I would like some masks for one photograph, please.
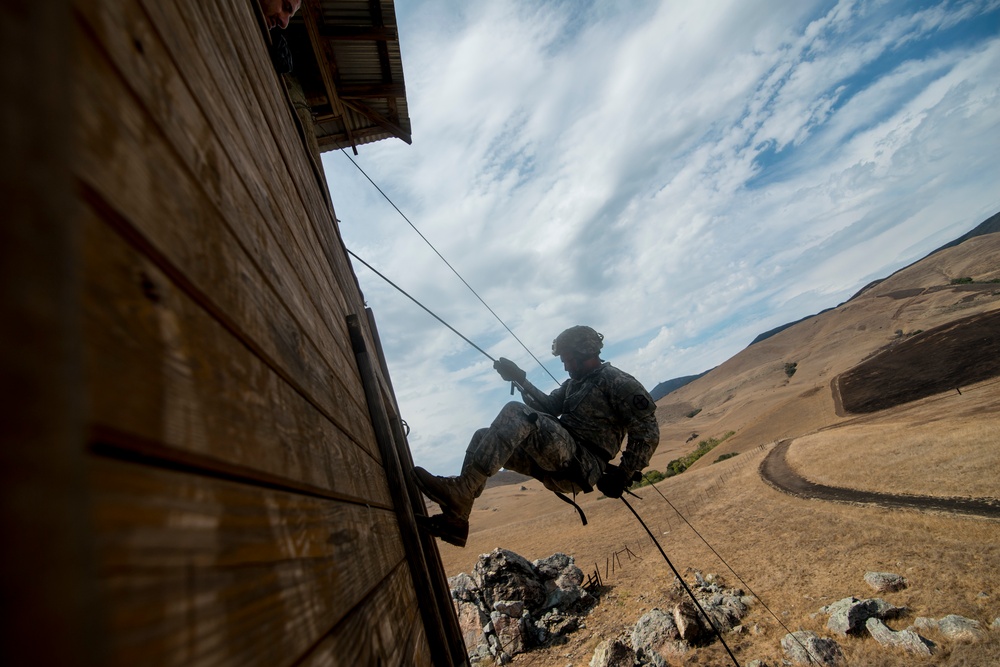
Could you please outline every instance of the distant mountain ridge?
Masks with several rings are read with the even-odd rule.
[[[889,278],[942,251],[959,245],[970,239],[980,236],[1000,232],[1000,211],[985,220],[967,233],[936,249],[922,258],[906,266],[901,268],[884,278],[873,281],[865,286],[846,301],[836,306],[825,309],[819,312],[779,326],[758,335],[748,344],[748,348],[794,326],[840,307],[858,297]],[[710,370],[698,375],[685,376],[668,380],[660,383],[650,391],[651,396],[657,401],[674,391],[700,378],[714,369]]]
[[[837,306],[825,309],[815,314],[804,317],[799,320],[782,325],[759,335],[751,341],[750,345],[760,342],[790,327],[836,308],[856,298],[870,289],[883,282],[890,277],[944,250],[958,245],[972,238],[993,233],[1000,232],[1000,211],[978,225],[967,233],[929,253],[920,259],[897,270],[885,278],[875,280],[865,286],[846,301]]]
[[[702,377],[713,369],[709,369],[699,374],[680,377],[658,383],[650,392],[651,397],[656,401],[662,398],[668,394]]]

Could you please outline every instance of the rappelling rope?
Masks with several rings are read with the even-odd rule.
[[[804,650],[811,660],[815,659],[817,663],[821,662],[813,654],[767,605],[764,601],[735,570],[701,534],[652,482],[647,485],[654,490],[684,522],[722,563],[761,604],[764,608],[778,623],[799,645]]]
[[[621,499],[643,527],[684,589],[690,597],[702,615],[706,620],[720,641],[736,667],[740,667],[740,663],[735,656],[723,637],[720,631],[711,618],[703,608],[697,598],[683,579],[650,529],[623,495]]]
[[[384,275],[362,259],[349,249],[346,249],[348,253],[402,294],[411,300],[470,345],[492,361],[496,361],[493,357],[477,345],[416,299],[405,291]]]
[[[559,381],[555,377],[510,328],[485,301],[478,293],[410,220],[389,197],[367,174],[348,153],[341,149],[341,151],[422,239],[476,297],[493,316],[551,378],[559,385]],[[424,306],[407,294],[409,298],[419,305]],[[463,336],[461,337],[467,341],[469,340]],[[371,269],[371,265],[365,264]],[[443,321],[435,315],[439,321]],[[394,287],[399,288],[390,282]],[[388,282],[386,278],[382,276]]]

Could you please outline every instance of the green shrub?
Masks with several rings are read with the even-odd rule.
[[[635,489],[654,484],[668,477],[658,470],[651,470],[644,474],[642,479],[632,485],[631,488]]]
[[[731,452],[729,453],[720,455],[713,463],[717,463],[734,457],[738,455],[738,452]]]
[[[736,433],[733,431],[729,431],[719,438],[711,438],[707,440],[700,441],[697,448],[686,456],[670,461],[665,472],[665,477],[671,477],[684,472],[696,461],[727,439]]]
[[[696,409],[686,414],[687,419],[688,418],[692,418],[701,412],[702,411],[701,407]]]
[[[950,280],[950,284],[954,285],[969,284],[974,282],[972,277],[961,277],[963,278],[958,278]]]
[[[790,378],[794,375],[797,369],[797,362],[789,362],[784,365],[784,371],[786,375]]]

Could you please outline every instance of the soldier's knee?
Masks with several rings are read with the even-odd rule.
[[[511,401],[504,405],[500,412],[500,414],[507,416],[516,415],[524,415],[527,407],[522,403],[515,401]]]

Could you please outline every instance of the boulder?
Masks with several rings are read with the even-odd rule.
[[[480,645],[486,646],[487,642],[484,632],[484,626],[489,622],[490,618],[476,603],[458,600],[453,601],[465,645],[471,650]]]
[[[673,607],[673,618],[679,634],[682,639],[688,642],[694,642],[701,638],[704,633],[702,622],[699,618],[699,611],[692,601],[685,599]]]
[[[633,667],[635,660],[635,655],[632,649],[622,639],[616,638],[617,639],[607,640],[598,645],[590,662],[590,667]]]
[[[885,572],[873,572],[869,571],[864,576],[865,582],[877,592],[893,592],[905,589],[908,583],[905,578],[897,574]]]
[[[976,641],[983,638],[983,632],[978,621],[961,616],[952,614],[944,617],[939,621],[938,626],[939,631],[946,637],[952,640],[961,641]]]
[[[539,580],[535,568],[523,557],[511,551],[499,548],[488,554],[482,555],[474,568],[473,577],[483,596],[483,601],[490,610],[496,601],[520,600],[530,609],[535,609],[542,605],[546,599],[545,587]]]
[[[869,618],[866,622],[866,628],[875,641],[884,646],[901,649],[917,655],[928,656],[932,654],[934,647],[933,643],[923,638],[912,630],[908,629],[896,632],[890,629],[880,620],[876,618]]]
[[[830,615],[827,624],[827,628],[843,636],[858,633],[865,629],[865,623],[870,618],[884,619],[895,616],[902,612],[903,608],[892,605],[879,598],[861,600],[851,597],[845,598],[824,607],[819,611]]]
[[[492,628],[503,652],[510,656],[523,652],[531,644],[530,640],[526,640],[526,634],[524,624],[521,617],[512,617],[496,611],[491,614]]]
[[[449,579],[451,593],[471,662],[493,659],[503,664],[525,650],[551,642],[583,625],[579,615],[586,612],[595,600],[581,586],[584,576],[569,555],[557,554],[531,563],[516,553],[501,548],[490,553],[481,555],[473,570],[472,576],[463,573]]]
[[[668,614],[657,607],[642,616],[634,626],[631,637],[631,646],[637,659],[644,664],[649,664],[658,666],[667,664],[666,660],[680,656],[686,653],[690,648],[689,644],[681,639],[673,614]]]
[[[822,638],[810,631],[799,631],[785,635],[781,641],[782,648],[788,658],[794,663],[812,665],[818,664],[831,666],[845,664],[845,659],[842,649],[836,641],[826,638]]]

